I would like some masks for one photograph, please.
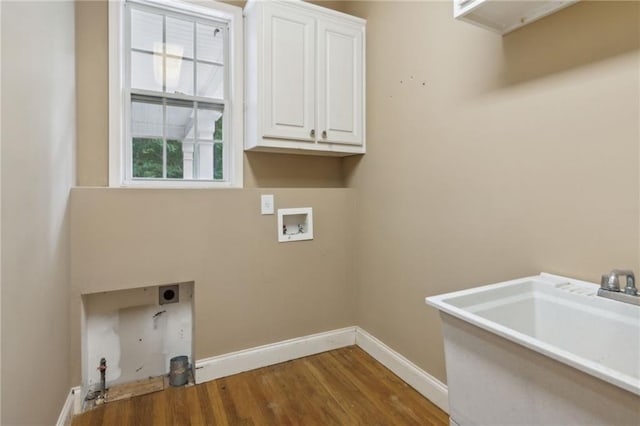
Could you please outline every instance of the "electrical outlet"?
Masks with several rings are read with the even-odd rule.
[[[265,194],[261,195],[261,214],[264,215],[270,215],[274,214],[274,195],[272,194]]]

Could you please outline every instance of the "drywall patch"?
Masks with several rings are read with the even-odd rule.
[[[158,296],[159,286],[83,295],[85,330],[83,338],[83,353],[86,357],[83,370],[83,391],[96,389],[100,384],[100,372],[97,368],[102,357],[107,360],[106,379],[107,387],[168,373],[170,360],[174,356],[187,355],[191,364],[193,351],[193,302],[194,286],[192,282],[178,284],[180,295],[180,302],[160,305]]]

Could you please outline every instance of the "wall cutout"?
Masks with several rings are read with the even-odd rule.
[[[83,394],[99,389],[101,377],[98,368],[101,358],[106,358],[106,383],[107,387],[168,374],[171,357],[186,355],[192,365],[193,343],[193,306],[194,284],[190,282],[163,286],[148,287],[83,295],[84,318],[83,349]]]

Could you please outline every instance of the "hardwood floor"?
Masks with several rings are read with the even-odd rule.
[[[227,377],[190,387],[174,388],[122,401],[113,402],[73,418],[73,426],[124,425],[355,425],[449,425],[448,416],[357,346],[352,346]]]

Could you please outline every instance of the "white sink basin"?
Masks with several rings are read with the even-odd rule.
[[[634,393],[640,395],[640,307],[606,299],[596,296],[598,285],[542,273],[538,276],[521,279],[428,298],[426,302],[443,311],[593,375]]]
[[[426,298],[427,303],[441,311],[443,326],[451,419],[460,424],[516,424],[539,423],[578,424],[593,423],[626,424],[630,418],[640,422],[640,307],[596,296],[599,285],[543,273],[538,276],[529,277]]]

